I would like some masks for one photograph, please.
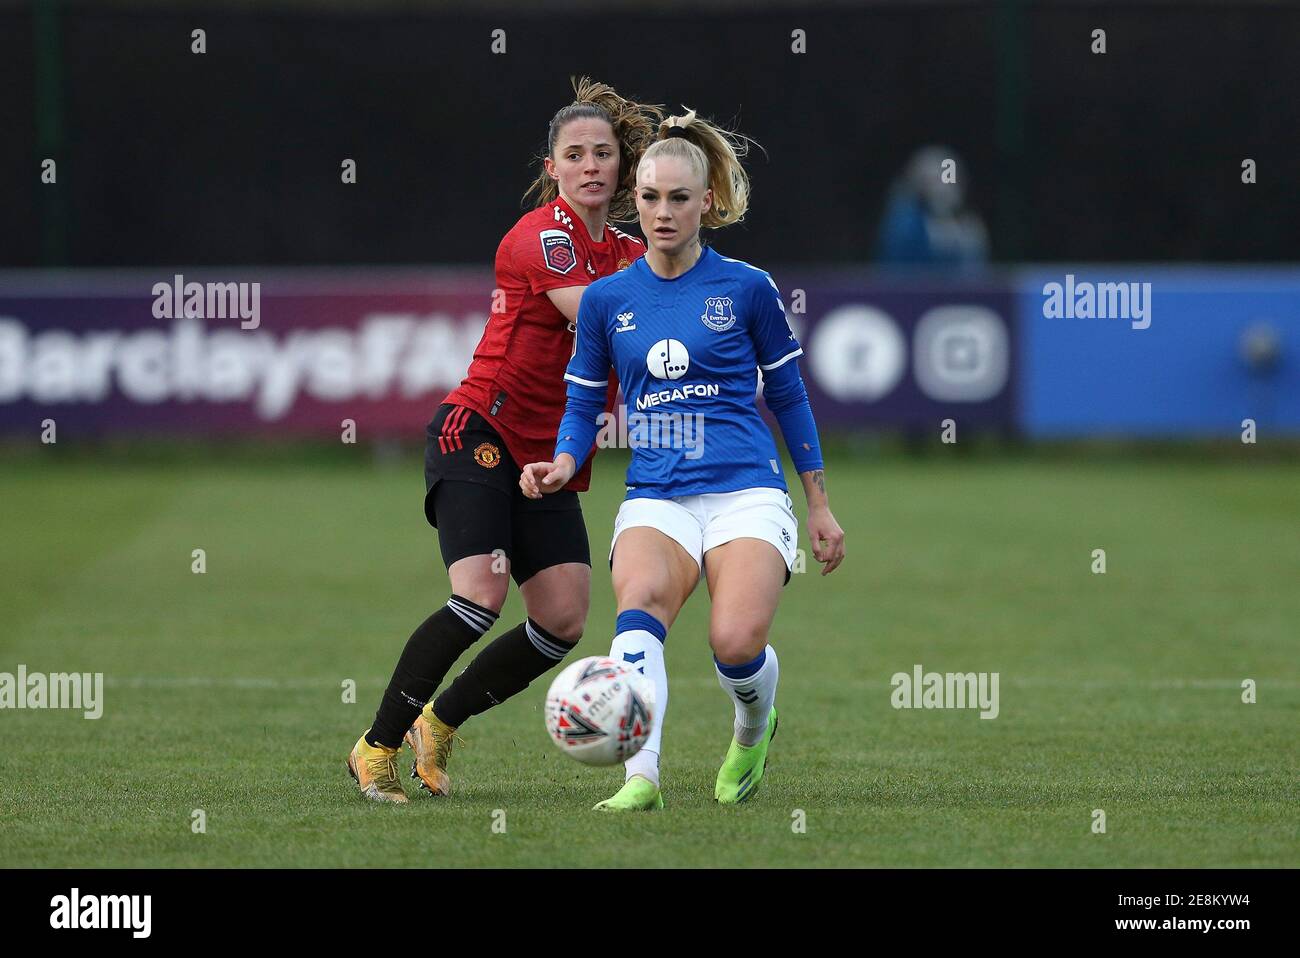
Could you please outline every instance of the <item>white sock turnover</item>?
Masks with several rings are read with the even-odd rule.
[[[636,668],[643,673],[653,686],[655,698],[651,733],[642,749],[625,763],[625,779],[639,774],[660,786],[659,759],[668,700],[668,681],[664,660],[664,642],[667,632],[659,621],[645,612],[624,612],[618,615],[617,633],[611,645],[610,657]]]
[[[769,645],[751,662],[730,666],[714,660],[720,686],[730,695],[735,707],[734,733],[738,744],[751,747],[761,741],[767,729],[769,714],[774,703],[779,675],[779,666],[775,650]]]

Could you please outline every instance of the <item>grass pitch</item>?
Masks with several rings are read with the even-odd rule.
[[[344,769],[344,755],[367,724],[409,631],[447,596],[446,577],[421,512],[422,479],[416,458],[389,467],[229,462],[212,453],[208,462],[136,465],[31,458],[1,469],[0,672],[105,672],[104,717],[94,722],[68,711],[0,711],[0,865],[18,866],[1294,866],[1300,862],[1297,737],[1300,713],[1300,468],[1246,463],[830,460],[831,504],[848,535],[846,565],[826,579],[813,563],[788,586],[771,639],[781,654],[780,729],[765,782],[753,802],[725,810],[712,802],[712,781],[729,739],[731,706],[714,679],[705,633],[707,593],[695,595],[667,641],[672,700],[665,733],[665,812],[627,817],[587,811],[619,786],[620,770],[590,770],[562,756],[546,739],[540,710],[548,678],[462,729],[469,743],[453,756],[454,796],[385,808],[363,802]],[[1000,715],[990,722],[973,711],[892,709],[890,677],[919,663],[928,671],[1000,673]],[[603,557],[621,489],[622,457],[604,452],[585,507],[594,555]],[[614,613],[608,572],[598,559],[584,655],[606,652]],[[500,623],[515,624],[523,610],[513,591]],[[1093,549],[1106,549],[1107,573],[1092,574]],[[1255,680],[1258,702],[1242,703],[1242,680]],[[192,573],[192,550],[202,548],[208,571]],[[1105,810],[1106,833],[1093,833],[1093,809]],[[344,681],[356,681],[356,704],[343,702]],[[194,832],[195,809],[203,810],[207,831]]]

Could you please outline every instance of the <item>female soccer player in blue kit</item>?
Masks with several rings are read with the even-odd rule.
[[[777,287],[766,272],[701,245],[700,230],[739,222],[748,207],[748,179],[740,162],[747,141],[688,113],[665,121],[638,165],[636,200],[648,253],[628,269],[589,285],[580,305],[576,349],[566,372],[567,402],[553,461],[528,464],[521,472],[520,487],[532,499],[564,487],[592,447],[612,365],[627,399],[653,435],[669,435],[688,418],[704,427],[690,449],[634,441],[626,494],[615,523],[610,561],[618,615],[611,657],[636,665],[654,683],[657,713],[651,738],[627,764],[625,786],[597,810],[661,809],[659,758],[668,689],[662,648],[669,629],[703,574],[711,597],[710,639],[719,682],[735,704],[734,737],[715,783],[715,799],[729,805],[751,798],[764,775],[769,744],[776,731],[777,656],[767,640],[779,598],[795,558],[798,529],[773,437],[756,408],[757,374],[762,369],[765,402],[775,415],[806,493],[810,541],[825,576],[844,558],[844,534],[828,507],[818,435],[796,359],[803,352],[790,330]]]

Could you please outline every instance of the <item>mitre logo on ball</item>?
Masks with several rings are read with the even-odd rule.
[[[556,677],[548,692],[545,708],[546,728],[553,742],[567,755],[585,764],[612,765],[626,761],[643,746],[654,724],[654,686],[643,674],[625,664],[607,657],[588,657],[571,664]]]

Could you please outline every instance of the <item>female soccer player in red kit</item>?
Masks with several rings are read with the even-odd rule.
[[[440,550],[449,573],[452,595],[409,638],[371,726],[354,745],[347,766],[366,797],[383,803],[408,801],[396,772],[396,758],[404,737],[416,755],[412,774],[435,796],[451,791],[446,768],[454,732],[466,719],[508,699],[555,665],[580,639],[587,615],[591,572],[588,541],[577,493],[589,488],[590,462],[556,495],[533,501],[520,493],[520,464],[549,458],[566,400],[564,373],[573,350],[578,304],[588,283],[627,267],[645,251],[641,241],[612,227],[609,222],[635,220],[634,177],[640,155],[652,140],[661,111],[620,97],[611,87],[585,79],[575,82],[576,99],[551,119],[543,170],[526,195],[537,194],[538,204],[505,235],[496,254],[494,307],[465,379],[442,403],[427,430],[425,515],[439,531]],[[508,589],[507,570],[517,583],[527,611],[526,620],[493,640],[432,703],[426,704],[458,657],[494,626]]]

